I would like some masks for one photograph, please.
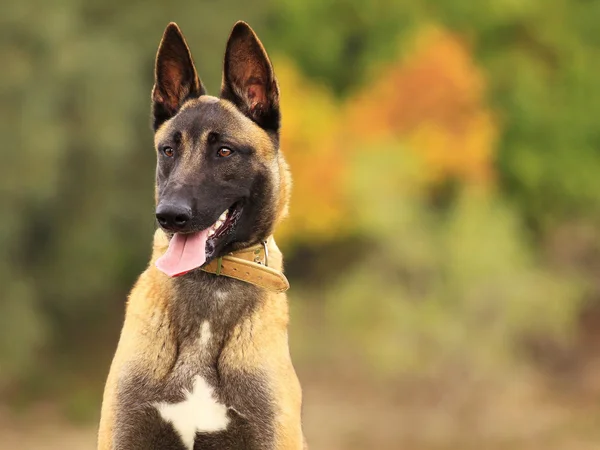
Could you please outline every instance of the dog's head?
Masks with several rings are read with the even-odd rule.
[[[278,219],[286,213],[288,190],[287,167],[279,150],[279,136],[280,118],[278,85],[267,53],[253,30],[245,22],[238,22],[231,32],[225,53],[222,86],[219,98],[207,95],[195,68],[190,51],[179,28],[173,22],[166,28],[156,57],[155,84],[152,93],[152,111],[157,155],[156,190],[156,217],[159,224],[172,240],[159,268],[172,276],[189,271],[227,252],[260,242],[271,234]]]

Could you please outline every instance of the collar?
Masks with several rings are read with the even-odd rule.
[[[286,292],[289,288],[289,283],[284,273],[269,266],[269,257],[267,241],[263,242],[254,246],[233,252],[218,258],[201,267],[203,271],[214,274],[218,276],[224,276],[237,279],[268,290],[272,292],[279,293]]]

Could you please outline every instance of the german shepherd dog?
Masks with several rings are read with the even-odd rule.
[[[289,170],[279,148],[280,111],[278,86],[269,58],[257,36],[245,22],[235,23],[226,47],[220,98],[207,95],[196,71],[189,48],[179,28],[173,22],[166,28],[156,56],[155,83],[152,93],[152,113],[157,162],[155,199],[158,227],[155,233],[151,263],[136,283],[129,297],[124,324],[105,388],[100,422],[98,448],[102,450],[159,450],[305,449],[301,420],[301,389],[289,355],[287,327],[288,323],[287,281],[282,272],[282,257],[271,234],[286,213],[290,190]]]

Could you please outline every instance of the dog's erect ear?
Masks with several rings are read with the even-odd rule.
[[[164,122],[175,115],[184,102],[188,99],[198,97],[206,92],[196,72],[190,51],[181,31],[175,23],[170,23],[165,30],[157,53],[155,67],[155,82],[152,93],[153,127],[155,131]]]
[[[270,131],[278,131],[280,122],[279,99],[279,91],[270,60],[262,44],[250,26],[244,22],[240,21],[235,24],[228,41],[225,55],[221,97],[234,103],[240,110],[263,128]]]

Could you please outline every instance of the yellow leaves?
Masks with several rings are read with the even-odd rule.
[[[493,153],[497,132],[491,112],[485,103],[484,92],[484,77],[474,63],[468,48],[456,35],[436,28],[423,30],[417,37],[412,49],[403,61],[385,70],[350,101],[347,108],[349,129],[358,139],[366,141],[392,136],[404,143],[423,159],[426,169],[423,175],[428,182],[437,182],[449,177],[456,178],[466,183],[487,184],[493,179]]]
[[[294,187],[292,193],[289,218],[284,222],[278,231],[278,237],[284,241],[291,229],[297,238],[312,239],[331,238],[342,221],[343,209],[343,197],[341,177],[344,169],[343,149],[339,140],[339,106],[326,88],[316,85],[300,75],[287,60],[276,61],[277,75],[281,92],[282,124],[281,147],[291,168]]]
[[[456,178],[466,183],[481,185],[487,185],[493,178],[493,153],[490,144],[496,137],[495,129],[487,114],[478,114],[467,119],[464,124],[465,132],[454,132],[435,123],[426,122],[414,128],[406,137],[409,148],[421,153],[426,170],[423,175],[428,182],[437,182],[450,177]]]
[[[379,72],[359,91],[344,101],[336,100],[328,89],[302,77],[289,61],[279,60],[276,65],[282,96],[283,125],[281,147],[290,164],[294,181],[290,216],[278,234],[285,239],[292,229],[296,239],[328,239],[347,230],[350,224],[344,219],[352,201],[345,189],[344,179],[347,175],[347,163],[353,152],[377,152],[377,142],[394,142],[400,148],[408,148],[423,169],[417,183],[426,187],[449,178],[478,187],[488,187],[494,180],[493,162],[497,128],[491,112],[485,101],[485,78],[474,62],[469,47],[456,35],[443,29],[427,28],[419,32],[404,58]]]

